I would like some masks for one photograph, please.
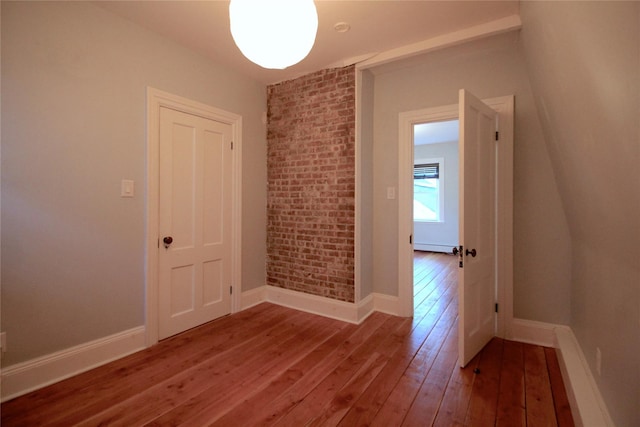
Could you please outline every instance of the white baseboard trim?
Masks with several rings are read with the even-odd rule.
[[[510,328],[507,328],[507,335],[506,339],[521,342],[549,347],[555,347],[555,335],[554,331],[557,326],[558,325],[541,322],[514,318],[511,322]]]
[[[375,301],[374,296],[375,295],[371,294],[364,298],[356,304],[357,308],[358,323],[361,323],[375,311]]]
[[[556,345],[558,358],[574,421],[576,426],[589,427],[615,427],[582,350],[575,336],[570,328],[566,326],[557,326],[555,330]]]
[[[400,316],[399,301],[397,296],[392,296],[376,293],[372,293],[373,297],[374,305],[373,310],[396,316]]]
[[[106,337],[21,363],[3,368],[1,374],[1,398],[3,402],[78,374],[123,357],[145,348],[145,327],[138,327]]]
[[[244,310],[261,303],[266,301],[266,286],[261,286],[241,293],[240,310]]]
[[[269,302],[298,310],[353,323],[360,323],[375,311],[398,316],[399,312],[399,306],[398,297],[375,293],[370,294],[357,303],[348,303],[332,299],[266,285],[242,293],[241,300],[241,309],[243,310],[263,302]]]
[[[319,296],[267,285],[265,293],[266,301],[283,306],[339,320],[357,324],[361,322],[369,314],[361,313],[358,304],[341,301]],[[367,300],[364,305],[368,305]]]
[[[455,244],[451,245],[424,244],[418,243],[414,243],[414,250],[425,251],[437,252],[446,253],[451,253],[453,247],[456,246]]]
[[[512,319],[507,338],[516,341],[556,348],[563,379],[576,426],[589,427],[615,427],[613,423],[582,350],[570,327],[521,319]]]

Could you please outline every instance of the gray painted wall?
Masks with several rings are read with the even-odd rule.
[[[356,138],[360,140],[356,145],[356,174],[359,181],[356,185],[356,195],[359,208],[358,225],[360,234],[356,236],[356,243],[360,249],[360,259],[356,260],[358,272],[356,288],[356,300],[365,298],[373,292],[373,219],[374,215],[373,206],[373,135],[374,77],[368,70],[364,70],[360,73],[356,72],[356,76],[360,75],[361,80],[355,89],[360,92],[357,94],[356,123]]]
[[[374,147],[374,291],[397,296],[397,200],[386,200],[386,187],[397,186],[398,140],[398,114],[402,112],[457,103],[458,90],[463,87],[483,99],[514,94],[516,105],[514,154],[514,313],[516,317],[554,323],[568,324],[570,315],[570,264],[570,246],[568,230],[554,175],[533,100],[518,34],[512,33],[436,52],[395,64],[383,66],[375,70]]]
[[[524,49],[547,146],[569,226],[572,255],[566,260],[571,266],[571,326],[579,341],[616,425],[621,426],[640,426],[640,201],[640,125],[640,2],[523,2],[521,7]],[[596,374],[595,355],[597,347],[602,351],[602,375]]]
[[[144,269],[145,239],[146,87],[149,86],[243,115],[243,253],[242,257],[243,291],[263,284],[266,234],[266,141],[261,115],[266,108],[265,86],[219,66],[170,41],[86,2],[2,2],[2,330],[7,332],[9,350],[2,358],[3,367],[145,324]],[[136,194],[133,199],[120,198],[120,179],[135,179]]]

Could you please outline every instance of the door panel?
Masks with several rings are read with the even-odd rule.
[[[203,272],[205,287],[204,285],[203,304],[206,306],[217,303],[222,297],[221,292],[223,289],[222,261],[218,260],[206,262],[204,265]]]
[[[195,273],[193,264],[188,266],[176,267],[171,269],[170,290],[170,315],[173,316],[192,311],[194,308],[193,304],[194,282]]]
[[[461,249],[459,253],[460,260],[459,279],[459,361],[461,366],[465,366],[489,341],[495,334],[496,268],[496,178],[495,174],[496,156],[496,112],[470,93],[461,89],[459,102],[460,132],[460,218],[460,229],[459,234]]]
[[[230,288],[231,162],[230,156],[231,126],[226,124],[162,107],[160,111],[160,188],[159,234],[162,238],[170,236],[173,241],[169,244],[159,243],[159,339],[165,338],[229,313],[231,308]]]
[[[223,200],[223,191],[225,184],[230,185],[230,183],[225,183],[225,178],[224,174],[225,166],[223,162],[225,149],[224,144],[229,142],[221,138],[215,133],[208,131],[204,131],[204,140],[203,155],[204,159],[203,168],[204,179],[203,184],[203,211],[204,215],[203,232],[204,245],[211,245],[220,244],[223,238],[222,230],[224,205]]]

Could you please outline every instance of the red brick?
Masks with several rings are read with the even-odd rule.
[[[339,69],[325,70],[268,87],[267,161],[268,174],[267,284],[350,302],[354,301],[355,147],[355,68],[351,66]]]

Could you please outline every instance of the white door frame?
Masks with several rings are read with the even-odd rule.
[[[496,336],[505,337],[510,333],[513,314],[513,163],[514,95],[482,100],[497,111],[500,135],[498,146],[496,167],[497,191],[497,302],[499,306],[497,317]],[[424,109],[400,113],[399,120],[398,207],[399,211],[398,230],[398,299],[399,315],[408,317],[413,316],[413,200],[412,195],[413,143],[413,125],[433,121],[452,120],[458,118],[458,104]]]
[[[231,125],[233,146],[232,154],[231,215],[232,220],[231,243],[231,313],[239,311],[239,298],[241,279],[241,143],[242,116],[152,88],[147,86],[147,151],[146,226],[145,299],[146,347],[151,346],[158,342],[159,311],[158,306],[158,284],[159,218],[159,136],[160,108],[164,107]]]

